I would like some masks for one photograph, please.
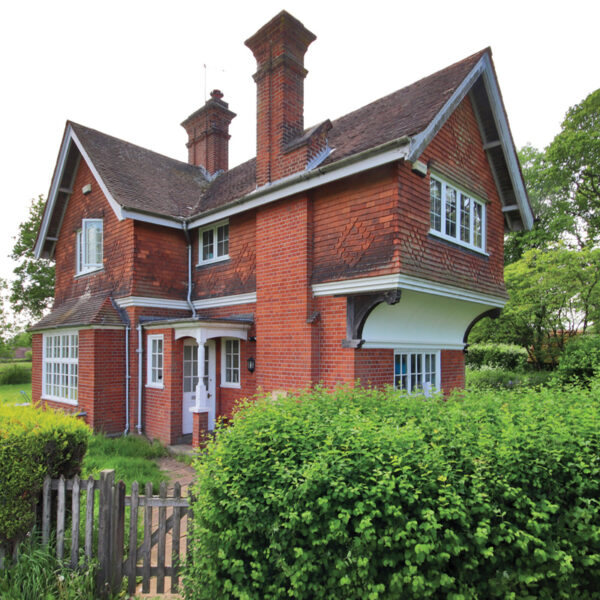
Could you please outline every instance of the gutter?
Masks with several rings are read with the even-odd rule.
[[[193,303],[191,299],[192,289],[192,256],[193,248],[191,238],[189,233],[187,220],[182,223],[182,226],[187,245],[188,253],[188,274],[187,295],[186,300],[189,307],[192,313],[192,318],[195,319],[197,318],[196,310]]]

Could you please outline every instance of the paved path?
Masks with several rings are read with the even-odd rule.
[[[175,482],[179,482],[182,487],[182,496],[187,496],[189,488],[195,477],[195,472],[192,467],[171,457],[166,457],[155,460],[161,470],[167,472],[169,476],[169,480],[167,488],[167,495],[172,495]],[[151,578],[150,594],[141,594],[141,583],[138,587],[135,598],[143,598],[176,599],[181,597],[176,594],[156,594],[156,578]],[[181,558],[184,559],[187,539],[187,518],[183,518],[181,525]],[[169,532],[166,539],[166,564],[170,566],[170,560],[172,548],[172,539]],[[153,530],[158,526],[158,510],[153,510]],[[152,563],[156,565],[157,549],[156,545],[152,551]],[[165,577],[165,590],[170,590],[170,577]],[[170,514],[169,510],[166,517]]]

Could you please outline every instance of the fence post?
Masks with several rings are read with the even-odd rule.
[[[106,584],[109,582],[110,570],[112,519],[113,490],[115,475],[114,470],[102,470],[100,476],[99,499],[98,553],[99,568],[98,571],[98,579],[97,583],[100,594],[104,595],[106,591]]]
[[[122,568],[124,549],[125,494],[125,485],[123,481],[119,481],[113,488],[113,510],[111,528],[111,551],[109,571],[109,584],[112,592],[118,592],[122,585]]]

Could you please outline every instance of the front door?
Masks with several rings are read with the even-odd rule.
[[[193,433],[193,414],[189,411],[196,405],[196,389],[198,382],[198,346],[195,340],[189,339],[184,342],[183,367],[183,395],[182,418],[182,435]],[[209,340],[205,345],[205,358],[203,369],[204,383],[207,388],[209,409],[208,421],[209,429],[213,430],[216,410],[215,393],[216,361],[215,344],[214,340]]]

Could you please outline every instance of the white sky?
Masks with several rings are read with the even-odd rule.
[[[66,120],[74,121],[178,159],[187,160],[186,135],[179,123],[205,102],[205,63],[207,92],[219,87],[237,116],[230,127],[230,167],[255,155],[255,60],[243,42],[284,7],[318,37],[306,54],[305,125],[336,118],[490,45],[517,149],[528,142],[540,148],[548,144],[559,130],[566,110],[600,86],[598,31],[600,4],[597,0],[506,0],[493,2],[460,0],[338,2],[331,0],[246,1],[170,0],[18,0],[3,2],[0,11],[0,136],[0,277],[9,277],[14,266],[8,258],[20,222],[26,218],[30,199],[48,191]]]

